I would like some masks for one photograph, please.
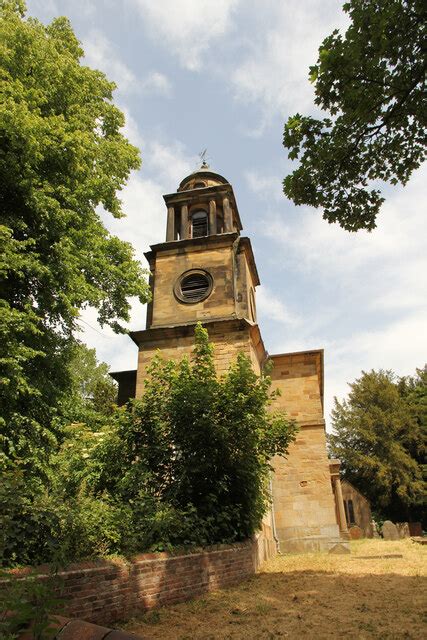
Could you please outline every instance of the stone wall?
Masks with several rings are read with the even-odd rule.
[[[272,461],[275,472],[273,480],[273,494],[277,534],[279,538],[282,551],[287,552],[330,550],[341,541],[335,513],[335,502],[332,490],[329,466],[326,454],[325,434],[323,425],[301,425],[295,442],[290,445],[288,457],[285,459],[277,457]]]
[[[277,532],[282,552],[296,552],[326,550],[332,550],[341,544],[340,534],[335,511],[335,500],[332,487],[326,448],[326,437],[323,416],[322,397],[323,371],[323,351],[310,351],[272,356],[274,366],[272,373],[273,387],[280,390],[282,394],[275,400],[275,407],[284,410],[299,423],[300,430],[294,443],[290,446],[287,458],[276,457],[273,461],[275,473],[273,477],[273,497]]]
[[[66,607],[62,614],[101,624],[107,624],[124,619],[137,610],[142,611],[161,606],[184,601],[208,592],[236,584],[250,577],[258,570],[260,563],[272,556],[275,552],[275,546],[262,530],[253,541],[225,546],[225,545],[183,555],[172,555],[164,553],[143,554],[134,557],[128,561],[117,560],[74,565],[60,574],[63,583],[62,594]],[[25,576],[26,570],[14,570],[14,575],[18,578]],[[46,579],[46,575],[40,573],[40,580]]]
[[[363,532],[363,536],[369,538],[373,538],[372,515],[369,501],[352,485],[345,480],[341,482],[343,499],[344,499],[348,528],[356,524]],[[352,501],[354,517],[354,522],[351,522],[348,503],[349,499]]]
[[[270,356],[274,366],[271,375],[274,389],[280,389],[281,395],[277,401],[277,407],[285,408],[289,415],[301,423],[310,421],[311,422],[323,423],[322,391],[323,379],[322,371],[323,367],[323,350],[275,355]]]
[[[194,348],[194,326],[165,329],[153,329],[149,331],[141,332],[141,340],[139,349],[136,392],[136,398],[142,394],[147,368],[159,349],[163,358],[178,360],[185,356],[190,356]],[[205,325],[209,332],[210,341],[214,344],[214,359],[217,372],[220,375],[226,372],[232,362],[236,359],[239,352],[244,353],[251,358],[251,348],[250,327],[245,321],[239,320],[213,322]]]

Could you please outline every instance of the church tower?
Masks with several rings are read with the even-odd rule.
[[[240,237],[242,227],[233,189],[226,179],[203,165],[201,169],[183,179],[176,193],[164,196],[167,209],[167,221],[166,242],[153,246],[146,255],[152,276],[152,301],[148,307],[147,328],[194,324],[198,321],[207,321],[243,318],[255,323],[255,288],[259,282],[249,239]]]
[[[275,472],[273,476],[273,511],[266,517],[263,527],[265,537],[271,541],[276,537],[283,551],[298,551],[324,549],[344,549],[347,530],[335,462],[333,478],[326,452],[325,424],[323,416],[323,351],[319,350],[277,355],[267,355],[256,319],[255,291],[260,282],[249,238],[241,235],[242,225],[233,189],[226,179],[203,164],[201,168],[183,179],[176,192],[164,196],[167,212],[166,242],[153,245],[145,255],[149,264],[152,299],[148,306],[145,330],[131,332],[130,336],[139,349],[137,370],[118,372],[111,375],[119,382],[119,405],[142,394],[148,366],[159,348],[165,358],[179,359],[192,351],[194,344],[194,325],[200,320],[208,330],[210,340],[214,345],[215,366],[219,374],[227,370],[240,351],[250,357],[255,373],[260,374],[268,357],[272,362],[273,387],[282,390],[276,401],[276,409],[283,409],[298,422],[300,429],[296,442],[292,444],[287,459],[278,458],[273,461]]]
[[[113,375],[120,383],[120,401],[126,401],[126,397],[139,396],[142,391],[147,367],[158,348],[168,358],[191,353],[194,343],[194,326],[199,320],[207,327],[211,341],[215,344],[215,363],[219,374],[227,369],[231,360],[241,351],[251,357],[255,370],[259,373],[266,355],[256,322],[255,289],[259,281],[250,240],[240,235],[242,226],[233,188],[224,177],[214,172],[204,163],[200,169],[182,180],[176,192],[164,196],[167,212],[166,241],[152,246],[145,255],[149,264],[152,299],[147,308],[146,330],[131,332],[130,336],[139,347],[138,368],[136,372],[123,372]]]

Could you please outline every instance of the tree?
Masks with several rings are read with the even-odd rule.
[[[407,447],[412,457],[417,461],[423,474],[424,479],[427,479],[427,364],[421,369],[416,369],[416,376],[407,376],[399,379],[398,384],[399,393],[408,405],[412,416],[417,426],[418,432],[418,436],[415,442],[408,442]],[[414,506],[411,510],[414,520],[422,520],[426,525],[426,511],[424,502],[418,506]]]
[[[139,152],[121,134],[124,116],[112,103],[113,84],[102,74],[79,63],[83,52],[66,18],[58,18],[46,26],[34,19],[25,17],[25,4],[20,0],[0,0],[0,60],[2,101],[0,107],[0,239],[2,259],[0,265],[1,290],[0,357],[2,368],[1,388],[3,413],[0,421],[2,458],[18,459],[41,471],[59,432],[54,426],[60,404],[70,382],[69,362],[73,354],[73,334],[80,311],[89,304],[97,308],[99,322],[122,332],[121,322],[129,319],[129,296],[138,296],[143,303],[149,296],[144,272],[134,257],[132,247],[109,233],[102,222],[99,208],[119,218],[122,214],[117,192],[123,187],[131,171],[139,166]]]
[[[106,363],[97,361],[95,349],[90,349],[81,342],[76,342],[72,348],[69,366],[69,374],[70,384],[67,390],[67,394],[61,404],[61,414],[67,423],[76,422],[82,422],[94,427],[100,422],[105,422],[113,413],[117,398],[117,386],[108,373],[110,369]]]
[[[284,145],[291,159],[300,159],[300,166],[284,179],[284,193],[298,205],[304,204],[322,208],[324,218],[329,222],[336,222],[349,231],[375,228],[377,215],[384,199],[374,183],[378,180],[406,185],[412,172],[425,159],[426,129],[426,114],[424,100],[424,84],[426,69],[425,44],[425,6],[422,0],[351,0],[342,7],[350,15],[351,23],[344,37],[336,30],[324,40],[319,49],[319,60],[310,69],[310,79],[315,85],[315,103],[331,115],[322,119],[297,114],[289,117],[284,130]]]
[[[399,381],[391,371],[363,372],[361,377],[351,384],[348,399],[341,403],[336,398],[332,416],[333,434],[329,436],[329,445],[332,456],[341,459],[343,477],[355,485],[371,502],[373,509],[382,515],[398,521],[413,519],[415,514],[420,514],[425,505],[427,484],[424,476],[426,445],[425,400],[426,396],[425,379],[423,392],[424,419],[416,408],[413,400],[408,401],[408,393],[404,390],[412,383]]]

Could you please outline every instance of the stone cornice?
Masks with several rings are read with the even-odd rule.
[[[183,249],[190,248],[203,250],[212,248],[212,246],[231,246],[240,235],[236,232],[232,232],[215,235],[207,236],[200,238],[190,238],[182,240],[177,240],[150,245],[151,251],[143,253],[149,263],[156,253],[161,252],[171,255],[182,253]]]
[[[172,339],[176,339],[189,336],[194,335],[194,328],[198,321],[193,321],[185,324],[152,327],[144,330],[129,332],[129,335],[137,346],[147,342],[154,342],[159,340]],[[209,326],[227,324],[225,323],[234,324],[237,330],[243,330],[247,328],[252,331],[256,326],[256,330],[260,331],[257,326],[242,318],[236,318],[230,317],[228,318],[220,318],[205,320],[201,324],[209,330]]]

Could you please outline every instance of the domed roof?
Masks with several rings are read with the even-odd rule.
[[[188,175],[181,181],[177,191],[183,191],[195,188],[199,188],[223,184],[228,184],[228,180],[219,174],[211,170],[208,164],[204,161],[199,169]]]

